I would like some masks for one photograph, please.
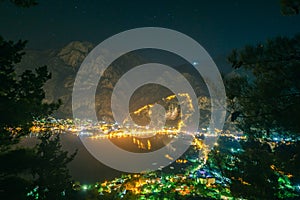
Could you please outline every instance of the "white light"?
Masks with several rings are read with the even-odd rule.
[[[194,66],[198,65],[200,63],[196,61],[193,61],[192,64]]]

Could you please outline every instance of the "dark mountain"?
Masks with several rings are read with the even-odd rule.
[[[82,62],[88,53],[93,49],[94,45],[88,42],[83,42],[75,41],[60,49],[48,50],[26,50],[26,54],[21,62],[17,67],[17,71],[18,73],[26,69],[33,69],[39,66],[47,65],[49,70],[52,74],[52,78],[45,84],[46,96],[45,101],[50,102],[60,99],[62,100],[63,104],[55,114],[58,117],[72,117],[72,90],[76,74]],[[156,61],[145,56],[145,52],[131,52],[133,53],[126,54],[112,63],[112,65],[107,68],[98,85],[97,93],[95,98],[96,104],[96,109],[99,119],[109,120],[113,120],[111,109],[111,96],[114,86],[123,74],[133,67],[143,64]],[[130,111],[136,110],[145,105],[158,102],[163,98],[173,94],[170,90],[162,86],[154,84],[148,84],[136,90],[130,100]],[[190,83],[199,97],[207,95],[207,89],[202,79],[196,73],[192,66],[183,62],[177,65],[173,62],[172,64],[174,68],[183,74],[184,76]],[[164,60],[162,64],[168,65],[171,59],[165,56]],[[161,52],[157,52],[161,55],[165,55]]]

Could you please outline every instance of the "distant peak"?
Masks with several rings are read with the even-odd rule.
[[[58,54],[58,55],[64,62],[64,63],[73,67],[78,67],[82,62],[88,53],[92,50],[94,46],[92,43],[84,41],[83,42],[79,41],[72,41],[64,47],[62,48]]]

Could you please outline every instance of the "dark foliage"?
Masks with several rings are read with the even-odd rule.
[[[10,0],[10,2],[19,7],[26,8],[34,6],[38,4],[38,1],[36,0]],[[3,1],[5,0],[0,0],[0,3]]]
[[[299,119],[300,101],[300,34],[292,38],[280,37],[270,40],[263,44],[259,44],[255,46],[247,46],[240,51],[234,50],[228,59],[234,68],[240,68],[246,71],[249,75],[248,77],[240,75],[229,78],[225,81],[229,106],[231,110],[231,120],[247,135],[248,139],[240,143],[241,147],[241,151],[233,153],[228,149],[224,149],[221,140],[218,145],[210,154],[208,163],[210,167],[218,169],[224,177],[228,178],[231,192],[236,197],[250,199],[264,199],[295,198],[299,195],[293,186],[297,184],[300,179],[299,169],[300,155],[299,147],[300,142],[296,140],[300,133]],[[284,138],[290,138],[291,142],[281,141],[274,141],[273,137]]]
[[[283,15],[295,15],[299,14],[300,8],[300,0],[280,0],[281,7],[281,11]]]

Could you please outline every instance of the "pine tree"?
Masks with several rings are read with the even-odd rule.
[[[209,164],[212,167],[218,168],[222,173],[222,175],[230,179],[229,183],[232,194],[236,197],[251,199],[266,199],[293,198],[300,195],[295,187],[300,179],[299,167],[300,157],[300,143],[297,139],[300,135],[300,126],[298,122],[300,117],[300,42],[300,34],[292,38],[280,37],[270,40],[263,44],[259,44],[255,46],[247,46],[241,50],[234,50],[228,59],[232,64],[233,68],[241,68],[247,71],[250,76],[246,77],[240,76],[235,76],[225,81],[229,106],[233,110],[231,120],[236,123],[237,127],[247,135],[247,140],[240,143],[242,151],[238,153],[233,153],[228,150],[224,150],[220,145],[211,152]],[[285,141],[279,138],[288,138],[290,142]]]

